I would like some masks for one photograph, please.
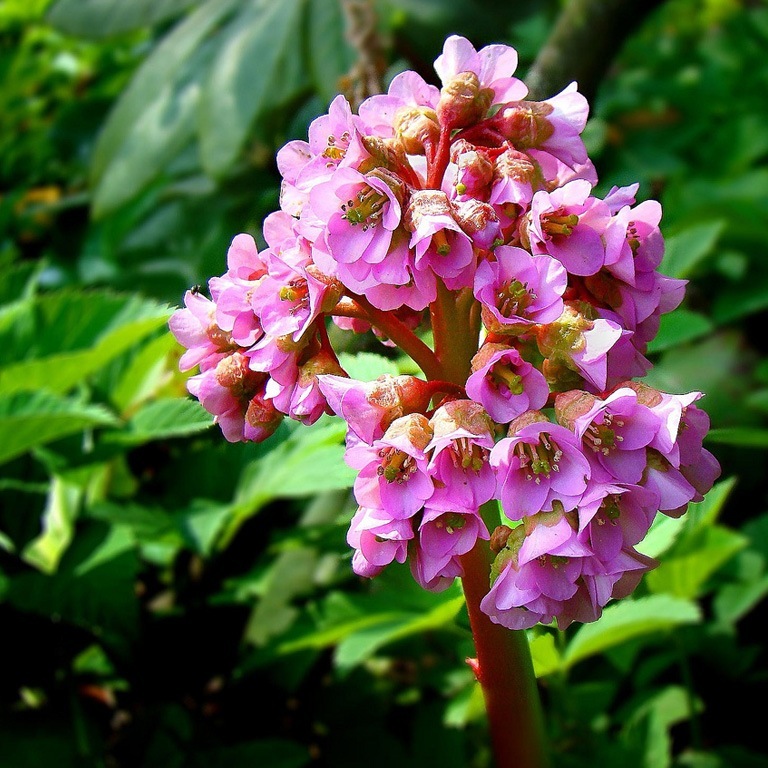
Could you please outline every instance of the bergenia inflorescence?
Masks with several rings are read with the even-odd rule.
[[[659,511],[675,517],[704,496],[720,473],[719,464],[701,444],[710,422],[696,403],[702,395],[662,393],[638,381],[651,367],[645,353],[659,326],[659,318],[680,304],[686,284],[658,272],[664,248],[657,201],[636,202],[638,184],[595,195],[597,176],[581,139],[589,107],[574,83],[547,101],[527,101],[527,87],[514,76],[518,54],[506,45],[491,45],[477,51],[468,40],[453,35],[434,64],[442,89],[410,71],[395,76],[386,94],[369,97],[355,113],[342,95],[310,125],[308,141],[290,141],[276,156],[282,179],[280,209],[264,219],[262,252],[251,235],[237,234],[229,248],[226,273],[208,282],[210,298],[189,290],[169,326],[186,350],[180,361],[191,393],[212,413],[228,441],[264,441],[286,416],[309,425],[325,414],[336,414],[348,423],[345,461],[358,472],[353,491],[358,507],[348,531],[353,570],[372,578],[393,562],[408,562],[414,577],[425,589],[442,590],[463,574],[462,557],[476,546],[490,547],[495,556],[482,609],[494,622],[516,630],[554,621],[561,627],[597,619],[609,599],[628,595],[655,562],[636,550]],[[372,381],[356,381],[343,369],[329,339],[328,322],[350,333],[370,333],[414,358],[425,377],[383,375]],[[506,522],[490,531],[479,510],[495,499]]]

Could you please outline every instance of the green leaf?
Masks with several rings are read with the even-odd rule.
[[[103,426],[116,426],[117,419],[103,407],[95,405],[89,405],[65,399],[42,391],[31,393],[18,393],[8,396],[0,396],[0,464],[28,451],[33,448],[92,427]]]
[[[377,650],[386,645],[409,636],[442,629],[451,624],[464,605],[464,595],[447,599],[423,615],[410,616],[406,619],[397,619],[360,630],[342,640],[336,649],[335,662],[340,669],[347,670],[370,658]]]
[[[42,515],[43,529],[41,534],[26,546],[22,554],[23,559],[45,573],[54,573],[63,554],[74,536],[74,524],[83,494],[82,488],[66,482],[62,478],[55,476],[52,479],[46,507]]]
[[[110,114],[103,128],[96,146],[91,167],[91,179],[95,189],[93,204],[94,214],[97,218],[115,209],[137,195],[166,167],[168,163],[195,133],[195,111],[198,105],[201,84],[211,53],[206,41],[238,5],[238,0],[209,0],[188,16],[169,33],[140,68]]]
[[[768,573],[758,579],[744,583],[728,584],[719,590],[713,602],[715,613],[720,621],[730,625],[735,623],[749,612],[768,595]]]
[[[308,39],[308,59],[314,87],[325,102],[329,102],[342,90],[339,86],[341,78],[350,72],[356,60],[357,54],[349,43],[345,30],[346,25],[341,2],[324,0],[309,0]]]
[[[367,352],[361,352],[356,354],[343,353],[339,354],[339,361],[343,369],[348,373],[351,378],[366,382],[374,380],[383,374],[399,375],[400,371],[395,361],[378,354]]]
[[[646,536],[636,547],[639,552],[653,558],[657,558],[671,547],[682,531],[685,526],[687,518],[683,516],[676,518],[671,518],[663,514],[657,514]]]
[[[285,103],[299,92],[304,82],[303,63],[297,49],[304,0],[284,0],[280,3],[261,0],[245,8],[226,29],[220,50],[209,71],[201,96],[198,115],[201,158],[205,170],[215,177],[223,176],[234,164],[255,122],[268,111]]]
[[[709,442],[759,448],[768,448],[768,429],[764,429],[755,427],[727,427],[712,429],[706,436],[706,440]]]
[[[670,594],[680,598],[694,599],[699,597],[709,577],[734,555],[749,544],[747,538],[722,526],[712,526],[702,530],[697,537],[695,545],[691,544],[687,553],[667,558],[654,570],[646,574],[646,583],[652,592]]]
[[[663,632],[685,624],[698,623],[701,619],[700,609],[695,603],[667,595],[653,595],[636,599],[626,599],[606,607],[601,618],[596,622],[581,626],[566,648],[563,659],[563,665],[567,668],[590,656],[604,652],[609,649],[633,639],[649,635],[656,636]]]
[[[542,677],[557,671],[561,668],[562,661],[560,653],[555,642],[555,636],[550,633],[543,633],[532,636],[529,632],[529,646],[533,662],[534,672],[537,678]]]
[[[325,491],[349,488],[354,482],[357,473],[344,463],[344,447],[342,443],[346,432],[346,424],[338,418],[320,422],[310,428],[298,426],[291,437],[246,467],[241,476],[241,480],[235,494],[231,516],[219,546],[224,548],[242,523],[261,509],[264,505],[277,498],[297,498],[309,496]]]
[[[666,241],[665,254],[660,267],[662,273],[675,278],[687,278],[704,259],[713,251],[717,241],[725,226],[725,222],[720,220],[692,226],[673,236],[668,237]]]
[[[188,8],[195,4],[197,0],[132,0],[128,2],[115,2],[111,0],[57,0],[47,13],[47,21],[53,26],[68,34],[86,38],[101,39],[140,28],[154,25],[178,15]]]
[[[695,340],[712,332],[714,325],[706,316],[686,309],[681,308],[666,315],[662,316],[657,336],[648,345],[648,353],[656,353]]]
[[[206,430],[213,424],[213,416],[203,408],[198,401],[187,398],[162,398],[147,403],[126,423],[126,429],[120,432],[105,435],[105,441],[134,444],[189,435]]]

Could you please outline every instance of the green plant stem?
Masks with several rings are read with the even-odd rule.
[[[470,288],[457,292],[449,291],[442,282],[438,280],[437,298],[430,306],[430,311],[435,347],[435,353],[444,371],[444,378],[460,386],[464,385],[471,370],[471,361],[478,348],[478,335],[472,332],[470,318],[473,306],[476,302]]]
[[[546,743],[542,707],[525,630],[513,631],[494,623],[480,609],[480,602],[489,590],[489,574],[493,555],[486,541],[478,540],[476,546],[460,559],[464,572],[462,581],[477,657],[475,668],[477,678],[482,688],[497,768],[546,768],[550,765]],[[491,531],[498,522],[496,502],[492,501],[483,507],[484,518],[496,517],[486,521]]]

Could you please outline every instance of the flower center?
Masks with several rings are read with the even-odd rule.
[[[544,214],[541,218],[541,226],[544,233],[551,237],[566,237],[571,235],[574,227],[578,224],[579,219],[576,214],[563,214],[561,209],[552,213]]]
[[[290,310],[290,314],[292,315],[309,305],[309,291],[306,279],[300,277],[292,280],[281,288],[279,292],[279,297],[281,301],[287,301],[296,304]]]
[[[451,453],[451,458],[455,467],[464,470],[471,470],[478,473],[488,459],[489,451],[473,442],[468,438],[462,437],[453,442],[450,449]]]
[[[526,480],[533,480],[537,484],[541,483],[541,476],[549,477],[551,473],[560,471],[559,463],[564,453],[551,438],[542,432],[537,443],[533,444],[521,442],[516,445],[514,450],[519,458],[520,468],[526,468]]]
[[[330,161],[325,165],[330,168],[335,167],[341,159],[345,158],[351,136],[349,132],[345,131],[338,140],[334,135],[329,135],[326,148],[321,155]]]
[[[392,448],[383,448],[377,453],[382,460],[377,470],[377,474],[382,477],[389,483],[395,482],[399,484],[404,484],[417,469],[414,458],[400,449]]]
[[[492,384],[498,389],[507,389],[511,395],[518,395],[522,394],[524,390],[521,376],[516,374],[507,366],[500,362],[493,364],[490,370],[490,376]]]
[[[444,529],[448,534],[452,534],[457,531],[461,530],[465,526],[467,521],[464,515],[456,513],[448,513],[439,518],[435,523],[435,527],[439,529]]]
[[[595,452],[599,452],[607,456],[619,443],[623,442],[623,436],[617,435],[613,425],[620,427],[624,426],[624,422],[615,418],[609,413],[605,412],[603,415],[603,422],[599,424],[593,422],[587,429],[584,435],[584,442]]]
[[[523,316],[526,310],[538,296],[526,286],[528,285],[518,280],[514,280],[503,285],[497,292],[497,306],[500,313],[503,317]]]
[[[363,232],[370,227],[375,226],[381,216],[382,208],[388,200],[387,196],[369,186],[359,191],[355,199],[350,199],[340,207],[343,212],[342,218],[346,219],[352,226],[363,225]]]

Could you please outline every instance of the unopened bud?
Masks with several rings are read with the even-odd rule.
[[[629,388],[636,392],[637,396],[637,402],[642,405],[652,408],[660,404],[663,400],[662,394],[657,390],[645,383],[630,380],[620,383],[616,389],[623,388]]]
[[[454,400],[443,404],[435,412],[430,422],[436,437],[452,434],[460,430],[465,431],[477,436],[488,436],[493,434],[493,423],[483,406],[472,400]]]
[[[432,439],[433,435],[432,427],[427,419],[423,414],[417,413],[412,413],[397,419],[391,424],[385,433],[383,439],[390,442],[396,441],[398,438],[403,437],[413,446],[422,451],[426,449]]]
[[[554,406],[556,419],[558,423],[572,431],[576,420],[590,410],[598,399],[595,396],[583,390],[570,390],[566,392],[562,392],[556,396]]]
[[[405,227],[410,231],[416,231],[424,218],[445,215],[452,217],[452,208],[447,196],[443,191],[427,189],[425,190],[416,190],[412,192],[403,217]]]
[[[470,195],[474,197],[486,197],[493,179],[493,164],[487,154],[469,145],[467,150],[452,154],[453,160],[457,167],[457,173],[456,192],[461,195]]]
[[[461,72],[455,76],[442,88],[439,102],[437,108],[437,116],[442,126],[451,129],[462,128],[475,124],[485,117],[492,103],[494,92],[490,89],[481,87],[478,76],[472,72]]]
[[[366,176],[380,179],[391,189],[398,201],[402,206],[405,196],[406,190],[406,186],[400,177],[384,168],[378,167],[366,174]]]
[[[284,414],[276,409],[272,400],[266,398],[262,392],[255,395],[249,402],[245,415],[245,422],[256,431],[249,439],[261,441],[273,434],[284,418]]]
[[[549,424],[549,420],[543,412],[536,410],[528,410],[511,421],[508,428],[508,436],[515,436],[519,430],[532,424],[544,422]]]
[[[395,114],[393,124],[395,135],[400,141],[406,152],[413,155],[424,155],[426,145],[435,145],[439,142],[440,127],[437,121],[437,115],[435,111],[427,107],[412,106],[399,109]]]
[[[511,528],[505,525],[500,525],[495,528],[491,535],[489,545],[492,552],[499,553],[505,546],[512,532]]]
[[[463,201],[451,201],[454,218],[462,229],[472,240],[475,245],[485,250],[489,250],[500,235],[500,225],[498,217],[492,206],[474,198],[470,198]]]
[[[522,152],[512,149],[508,149],[496,158],[493,169],[495,179],[511,179],[515,181],[527,183],[532,183],[537,171],[536,167],[528,155]]]
[[[545,102],[521,101],[503,108],[491,119],[494,128],[518,149],[526,149],[537,148],[543,145],[554,133],[554,128],[547,118],[553,111],[553,107]]]
[[[310,264],[305,267],[307,273],[317,281],[327,286],[327,290],[324,295],[318,311],[322,313],[330,313],[337,305],[339,300],[344,293],[345,288],[339,280],[325,274],[314,264]]]
[[[394,171],[406,162],[404,150],[400,142],[395,139],[372,136],[361,136],[362,144],[371,156],[362,162],[358,169],[362,173],[367,173],[376,168],[384,168],[390,171]]]
[[[219,361],[215,370],[215,379],[220,386],[229,390],[236,399],[249,399],[258,388],[259,383],[265,378],[264,374],[251,370],[248,359],[242,353],[236,352]]]

